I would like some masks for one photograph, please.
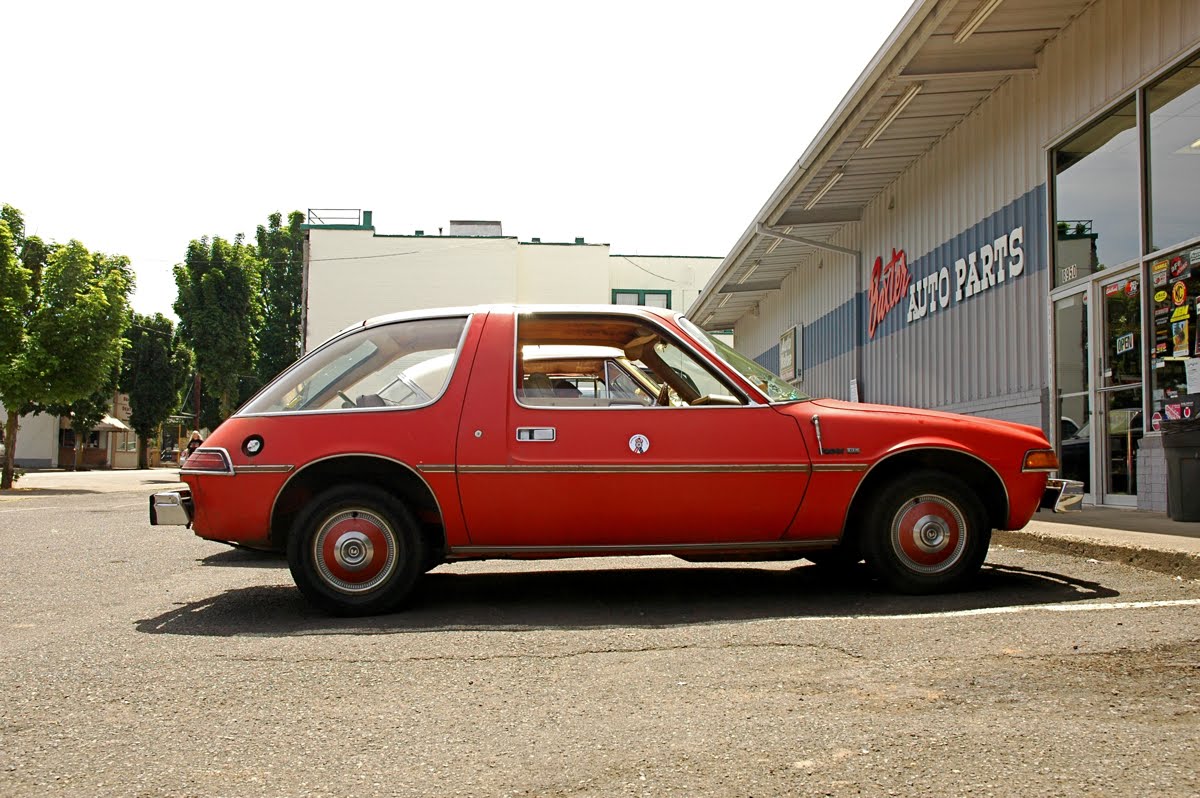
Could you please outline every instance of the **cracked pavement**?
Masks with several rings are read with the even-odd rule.
[[[977,590],[947,596],[911,597],[884,594],[864,574],[832,575],[805,563],[692,565],[667,557],[537,562],[487,562],[442,566],[428,576],[409,611],[379,618],[335,620],[304,604],[282,560],[198,540],[181,528],[148,527],[144,491],[5,496],[0,507],[0,795],[457,796],[1091,795],[1200,794],[1195,757],[1200,735],[1200,583],[1112,563],[994,546]]]

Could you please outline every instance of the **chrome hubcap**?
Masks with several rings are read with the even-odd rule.
[[[924,574],[937,574],[953,568],[961,559],[965,551],[969,532],[963,512],[951,501],[936,494],[924,494],[915,497],[899,508],[891,523],[890,537],[892,548],[902,565],[914,572]]]
[[[373,554],[373,546],[369,538],[361,532],[353,531],[344,534],[335,541],[334,548],[334,553],[337,563],[346,570],[357,571],[370,564]]]
[[[945,520],[937,516],[927,515],[917,521],[914,541],[921,550],[930,553],[934,553],[945,547],[949,542],[951,535],[949,527]]]
[[[388,521],[374,512],[362,508],[337,511],[329,516],[322,522],[312,540],[312,556],[319,578],[329,587],[339,592],[350,594],[362,594],[378,588],[388,580],[396,570],[398,554],[397,537]]]

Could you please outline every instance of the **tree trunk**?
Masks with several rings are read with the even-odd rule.
[[[148,441],[146,436],[138,434],[137,439],[138,442],[137,469],[146,469],[149,467],[148,462]]]
[[[3,459],[3,467],[0,476],[0,489],[9,489],[13,487],[14,466],[19,414],[14,410],[8,410],[4,430],[5,455]]]

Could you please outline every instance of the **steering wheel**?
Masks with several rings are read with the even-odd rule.
[[[656,405],[659,406],[665,407],[670,405],[669,399],[670,385],[664,382],[658,392],[656,399]]]
[[[344,403],[343,407],[350,407],[352,408],[356,406],[355,401],[342,391],[336,391],[338,397],[342,399]]]

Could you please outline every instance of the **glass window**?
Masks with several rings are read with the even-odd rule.
[[[1059,434],[1061,473],[1063,477],[1084,482],[1085,491],[1089,490],[1091,469],[1088,322],[1087,292],[1080,292],[1054,302],[1055,372],[1058,397]]]
[[[1166,418],[1177,418],[1181,409],[1176,398],[1189,393],[1186,373],[1188,361],[1200,355],[1197,345],[1197,324],[1200,319],[1200,247],[1176,251],[1151,263],[1152,304],[1154,337],[1151,352],[1152,374],[1152,406]]]
[[[283,373],[239,411],[239,415],[261,413],[421,406],[435,401],[448,383],[453,363],[467,320],[458,317],[401,322],[364,329],[340,338],[317,350]]]
[[[726,383],[714,366],[674,340],[666,331],[640,318],[524,313],[518,321],[517,395],[523,405],[594,407],[668,405],[672,407],[745,404],[744,398]],[[604,383],[604,389],[588,394],[577,389],[583,378]],[[574,390],[566,391],[564,383],[571,383]]]
[[[1060,285],[1139,256],[1139,175],[1135,104],[1132,100],[1055,150],[1055,208],[1056,230],[1054,285]]]
[[[620,305],[637,305],[667,309],[671,309],[671,291],[666,289],[657,290],[653,289],[613,289],[612,294],[612,303]]]
[[[1150,205],[1150,250],[1157,251],[1200,235],[1200,212],[1197,205],[1196,188],[1200,181],[1200,59],[1188,64],[1148,90],[1146,96],[1149,115]]]

